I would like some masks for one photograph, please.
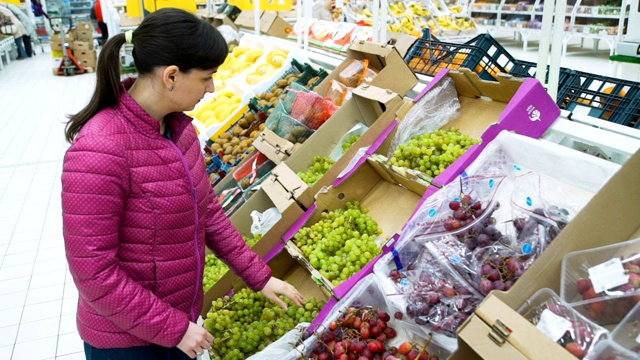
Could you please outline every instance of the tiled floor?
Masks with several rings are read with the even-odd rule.
[[[88,100],[95,85],[95,74],[87,74],[70,77],[53,76],[51,70],[53,63],[50,52],[47,48],[47,52],[29,60],[13,62],[0,71],[0,359],[28,360],[47,359],[83,359],[82,344],[76,329],[75,318],[78,293],[67,270],[62,237],[60,194],[60,178],[62,159],[67,146],[63,135],[65,115],[79,110]],[[587,71],[598,71],[614,76],[615,66],[604,56],[590,58],[573,56],[568,62]],[[516,55],[521,47],[515,43],[509,47]],[[535,49],[525,54],[535,54]]]

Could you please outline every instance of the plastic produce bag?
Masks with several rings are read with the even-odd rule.
[[[221,34],[224,38],[227,44],[229,44],[234,41],[239,42],[240,40],[240,34],[230,26],[228,25],[222,25],[217,27],[217,29]]]
[[[288,332],[280,338],[266,347],[265,349],[247,358],[247,360],[272,360],[277,358],[279,360],[296,360],[300,357],[303,346],[299,345],[300,349],[298,351],[293,345],[298,344],[299,340],[301,340],[303,335],[309,327],[311,323],[300,323],[293,329]]]
[[[369,63],[368,59],[360,60],[356,59],[352,59],[339,73],[339,81],[343,84],[348,87],[353,88],[357,87],[364,83],[370,83],[375,76],[377,76],[377,72],[374,70],[369,68]]]
[[[259,235],[257,234],[264,235],[282,218],[282,214],[274,207],[266,210],[262,213],[255,210],[252,211],[250,215],[252,219],[251,232],[254,236]]]
[[[352,89],[343,84],[338,81],[332,79],[325,95],[325,99],[326,98],[330,99],[336,106],[341,106],[352,97]]]
[[[336,106],[330,101],[312,91],[306,92],[298,92],[290,114],[294,118],[301,122],[312,130],[316,130],[337,111]]]
[[[342,137],[335,147],[330,155],[331,158],[336,161],[346,152],[345,147],[347,142],[355,139],[355,137],[359,137],[363,135],[369,128],[365,125],[361,123],[357,123],[346,133]]]
[[[595,345],[608,331],[590,321],[578,313],[560,300],[559,296],[549,289],[543,288],[534,294],[518,311],[523,316],[550,338],[562,346],[573,355],[580,359],[584,358],[587,353],[594,349]]]
[[[397,133],[391,143],[388,153],[389,159],[393,156],[397,147],[418,135],[429,133],[441,128],[457,116],[460,105],[456,90],[453,82],[450,78],[446,77],[420,98],[409,111],[398,127]]]

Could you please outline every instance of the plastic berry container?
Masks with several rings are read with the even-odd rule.
[[[586,250],[573,252],[565,255],[562,264],[561,293],[561,299],[586,317],[600,325],[616,325],[623,319],[640,300],[640,238],[620,243]]]

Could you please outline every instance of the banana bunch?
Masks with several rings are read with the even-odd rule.
[[[393,16],[399,17],[403,15],[406,11],[405,7],[403,2],[397,2],[393,4],[389,4],[389,9]]]
[[[444,29],[449,30],[460,30],[460,28],[456,25],[455,21],[451,16],[447,15],[442,15],[435,18],[439,26]]]
[[[187,113],[188,115],[197,119],[204,124],[207,128],[213,125],[221,123],[228,119],[231,114],[238,109],[242,101],[241,97],[232,91],[228,90],[221,90],[213,100],[207,103],[203,103],[199,105],[192,111]]]
[[[449,8],[450,12],[454,14],[458,14],[462,13],[463,9],[464,8],[460,5],[452,5],[454,6],[449,6]]]
[[[276,71],[284,65],[287,59],[288,55],[288,51],[278,49],[274,49],[269,52],[266,56],[266,62],[261,64],[256,67],[254,71],[246,75],[245,81],[251,85],[255,85],[264,81],[271,79]]]
[[[467,30],[474,29],[476,28],[475,24],[471,19],[467,18],[456,18],[455,22],[457,27],[463,30]]]
[[[387,30],[393,32],[397,33],[401,33],[403,32],[402,28],[399,23],[388,23],[387,26]]]
[[[368,7],[364,7],[366,8],[362,9],[361,14],[369,18],[371,18],[373,17],[373,13],[371,11]]]
[[[429,10],[423,8],[421,3],[419,2],[410,2],[408,5],[409,9],[413,12],[413,14],[417,16],[428,17],[430,14]]]

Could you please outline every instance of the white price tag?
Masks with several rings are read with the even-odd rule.
[[[628,275],[626,274],[622,264],[620,258],[613,258],[613,259],[598,265],[592,267],[588,269],[590,279],[597,294],[609,289],[626,284],[628,281]]]
[[[539,321],[536,327],[542,332],[555,342],[562,338],[566,332],[570,329],[572,325],[570,321],[553,313],[551,310],[545,309],[542,313]]]

